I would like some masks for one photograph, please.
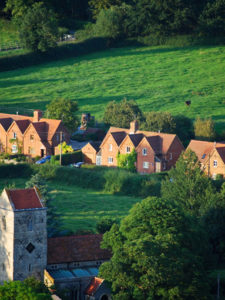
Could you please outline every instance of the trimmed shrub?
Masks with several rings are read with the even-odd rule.
[[[70,153],[62,154],[62,165],[68,165],[74,163],[76,163],[82,161],[82,153],[79,149],[79,151],[74,151],[76,152]],[[55,155],[57,156],[53,156],[56,161],[59,161],[60,159],[60,155]]]
[[[0,164],[0,178],[15,178],[20,177],[25,178],[29,177],[33,174],[33,170],[29,164],[24,164],[20,163],[22,164]]]

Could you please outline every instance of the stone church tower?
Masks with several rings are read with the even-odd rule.
[[[46,219],[46,209],[42,204],[40,193],[36,188],[31,188],[27,189],[4,189],[0,198],[0,282],[11,280],[23,280],[30,276],[35,276],[36,278],[43,279],[43,274],[47,264],[47,242]]]

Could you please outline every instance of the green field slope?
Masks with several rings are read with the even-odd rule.
[[[118,101],[125,97],[136,100],[143,111],[168,111],[175,115],[184,114],[192,118],[197,116],[206,117],[211,117],[216,121],[218,130],[225,127],[225,98],[224,94],[225,78],[225,47],[221,46],[201,47],[173,48],[159,47],[142,47],[116,48],[93,54],[22,69],[0,73],[0,106],[5,105],[7,106],[45,109],[46,104],[53,99],[60,97],[77,100],[79,104],[80,112],[88,111],[94,114],[98,119],[102,118],[106,104],[112,100]],[[191,100],[192,104],[189,108],[185,104],[185,100]]]

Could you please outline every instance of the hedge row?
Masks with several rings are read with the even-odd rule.
[[[39,166],[39,171],[41,175],[48,179],[61,183],[65,183],[71,185],[75,185],[84,188],[88,188],[98,190],[103,190],[110,193],[114,194],[118,194],[127,195],[138,197],[159,196],[160,194],[161,181],[164,175],[157,176],[154,174],[145,176],[129,172],[125,170],[119,169],[115,169],[103,168],[101,173],[99,170],[99,167],[97,173],[94,169],[80,168],[82,169],[55,166],[45,164],[47,165]]]
[[[27,178],[31,176],[34,172],[34,171],[31,165],[24,163],[22,164],[0,164],[0,178],[19,178],[17,177]]]
[[[82,151],[78,150],[80,151],[76,151],[72,153],[62,154],[62,165],[67,165],[75,163],[82,161]],[[53,156],[58,162],[60,159],[60,155],[55,155],[57,156]]]

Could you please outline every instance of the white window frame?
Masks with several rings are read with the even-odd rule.
[[[18,149],[17,145],[13,144],[12,147],[12,153],[18,153]]]
[[[218,161],[216,160],[213,161],[213,165],[216,169],[218,165]]]
[[[109,144],[109,151],[112,151],[113,149],[113,148],[112,144]]]
[[[126,153],[130,153],[131,151],[130,147],[128,145],[126,148]]]
[[[13,139],[16,139],[17,137],[17,136],[16,132],[13,132]]]
[[[113,164],[113,157],[108,157],[108,162],[109,164]]]
[[[143,169],[149,169],[149,162],[144,161],[143,164]]]
[[[147,148],[143,148],[142,150],[142,154],[143,156],[147,156]]]

